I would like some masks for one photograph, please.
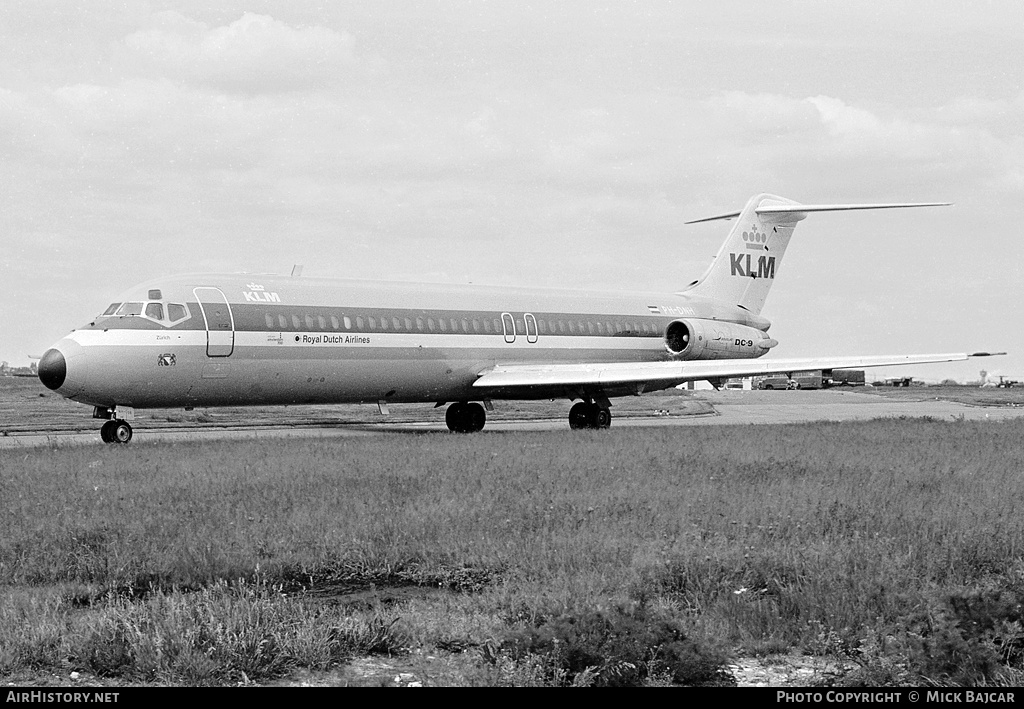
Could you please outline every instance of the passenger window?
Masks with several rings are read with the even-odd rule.
[[[299,331],[301,328],[301,323],[297,315],[292,315],[291,320],[294,330]]]
[[[152,303],[148,303],[145,310],[145,314],[148,318],[160,321],[163,321],[163,307],[161,303],[154,302]]]
[[[405,326],[406,331],[410,331],[410,333],[413,329],[413,324],[411,318],[406,317],[404,320]]]
[[[524,327],[524,322],[520,317],[515,320],[516,333],[522,333],[526,332],[525,325]]]
[[[352,325],[352,323],[351,319],[347,316],[343,316],[343,322],[346,329],[351,329]]]
[[[468,333],[469,331],[469,323],[467,319],[462,319],[461,321],[462,329],[464,333]]]
[[[483,324],[485,332],[490,333],[492,332],[491,321],[484,319]]]
[[[268,329],[272,329],[274,325],[274,321],[272,315],[266,312],[265,319],[266,325]]]
[[[481,324],[479,319],[475,318],[472,321],[473,330],[478,333],[481,332]]]
[[[337,330],[340,329],[340,324],[338,318],[335,316],[331,316],[330,318],[333,329]]]
[[[447,325],[446,321],[442,318],[439,318],[439,323],[440,329],[443,333],[447,331]]]
[[[450,319],[451,329],[454,333],[458,331],[458,323],[456,319],[452,318]]]
[[[573,321],[569,321],[568,325],[569,329],[570,334],[575,334],[575,324]]]
[[[284,331],[287,327],[287,322],[286,318],[283,314],[279,314],[278,319],[279,327]]]
[[[494,331],[497,334],[502,334],[503,330],[501,320],[497,318],[493,319]]]
[[[417,316],[416,321],[416,326],[419,331],[423,331],[424,329],[424,322],[423,318]]]
[[[102,314],[102,316],[109,316],[114,314],[117,310],[120,307],[121,303],[112,303]]]
[[[357,315],[356,319],[356,323],[358,331],[363,331],[364,329],[364,322],[362,317]]]
[[[538,320],[538,324],[539,332],[542,334],[546,334],[547,331],[546,326],[546,321],[542,319]]]
[[[435,329],[435,324],[433,318],[428,318],[427,320],[428,328],[432,333]]]
[[[387,317],[381,317],[380,320],[380,326],[382,330],[387,330],[388,328],[388,321]]]
[[[326,329],[326,321],[324,317],[318,314],[317,319],[317,320],[319,327],[322,331]]]
[[[312,316],[306,314],[305,318],[305,323],[308,330],[314,330],[314,322]]]
[[[176,303],[169,303],[167,306],[167,311],[168,319],[171,323],[175,323],[185,319],[188,317],[188,312],[184,305]]]

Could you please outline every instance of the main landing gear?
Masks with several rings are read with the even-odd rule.
[[[446,412],[446,423],[450,431],[458,433],[470,433],[477,432],[483,429],[486,421],[486,414],[483,406],[475,402],[459,402],[451,405]]]
[[[116,443],[125,444],[132,440],[133,432],[130,424],[123,420],[108,420],[103,425],[100,431],[101,439],[106,443]]]
[[[610,427],[612,416],[609,408],[601,406],[596,403],[579,402],[571,407],[568,417],[570,428],[575,430],[582,429],[606,429]]]

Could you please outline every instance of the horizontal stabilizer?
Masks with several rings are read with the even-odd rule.
[[[929,202],[931,203],[891,203],[869,204],[834,204],[822,205],[782,204],[766,205],[756,208],[755,212],[760,215],[781,213],[804,214],[814,212],[863,210],[944,206],[950,206],[951,203]],[[721,220],[727,220],[740,216],[741,210],[715,216],[689,221],[683,224],[693,224]]]

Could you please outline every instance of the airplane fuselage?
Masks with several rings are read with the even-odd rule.
[[[303,278],[239,274],[166,277],[125,291],[101,316],[53,345],[64,359],[64,376],[55,389],[72,400],[98,407],[163,407],[368,402],[440,402],[482,399],[472,385],[481,372],[500,364],[666,361],[675,358],[666,343],[666,330],[672,322],[687,319],[705,324],[696,337],[717,340],[699,359],[752,358],[769,351],[761,345],[770,322],[739,307],[684,294],[618,293]],[[509,398],[543,398],[566,395],[563,387],[538,387],[509,393]],[[489,398],[504,398],[500,390],[489,393]]]
[[[796,224],[812,212],[935,206],[927,204],[807,205],[761,193],[740,210],[697,221],[737,220],[705,273],[679,293],[580,291],[324,279],[242,274],[188,275],[164,278],[127,290],[98,318],[54,344],[39,361],[38,376],[44,385],[66,397],[94,407],[93,415],[107,420],[99,432],[105,442],[126,443],[132,439],[131,417],[133,408],[376,402],[384,414],[389,403],[450,402],[444,418],[450,431],[468,433],[483,430],[489,400],[558,398],[576,401],[567,413],[570,428],[604,429],[611,425],[611,399],[705,379],[715,384],[729,377],[839,368],[964,360],[967,353],[759,359],[778,343],[767,334],[771,323],[760,314]]]

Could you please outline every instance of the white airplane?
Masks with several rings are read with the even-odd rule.
[[[763,193],[751,198],[743,210],[696,221],[739,218],[704,276],[677,293],[581,291],[384,282],[236,274],[186,275],[163,278],[128,289],[93,321],[54,344],[41,358],[37,374],[44,385],[72,400],[93,406],[104,442],[129,442],[135,408],[375,402],[386,415],[389,403],[447,402],[446,424],[454,432],[481,431],[492,399],[576,399],[568,414],[570,428],[608,428],[612,398],[677,386],[683,382],[809,370],[953,361],[988,353],[966,353],[781,359],[759,359],[778,343],[767,334],[771,323],[760,313],[797,222],[810,212],[932,206],[940,204],[805,205]]]

